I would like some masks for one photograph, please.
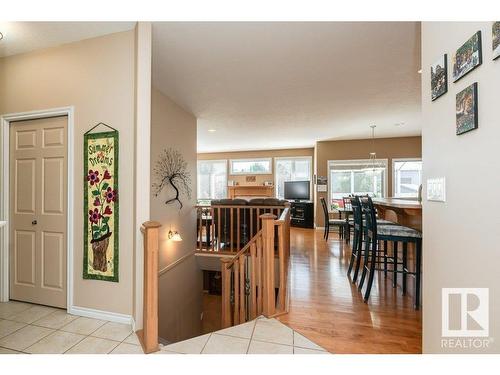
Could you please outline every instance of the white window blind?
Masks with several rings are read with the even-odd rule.
[[[280,199],[284,199],[284,182],[289,181],[311,181],[312,157],[291,157],[275,158],[275,180],[276,196]]]
[[[230,175],[241,174],[272,174],[272,158],[258,158],[254,159],[234,159],[230,160]]]
[[[374,164],[369,160],[352,160],[328,161],[329,177],[329,194],[330,204],[340,201],[342,198],[351,194],[360,195],[369,195],[373,197],[384,197],[386,194],[387,160],[383,159],[377,159]]]
[[[422,182],[422,161],[415,159],[393,159],[393,175],[394,197],[417,197],[420,185]]]
[[[222,199],[227,197],[227,160],[199,160],[197,164],[197,199]]]

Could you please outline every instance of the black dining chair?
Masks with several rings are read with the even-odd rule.
[[[348,197],[343,197],[343,206],[345,214],[344,237],[346,243],[350,243],[351,230],[355,229],[354,228],[354,220],[351,214],[353,211],[351,200],[352,196],[346,196]]]
[[[402,283],[403,294],[406,294],[407,280],[407,275],[415,276],[414,306],[416,310],[420,308],[421,269],[422,247],[422,233],[412,228],[399,225],[377,225],[376,214],[371,197],[361,199],[361,203],[366,224],[366,231],[363,270],[359,286],[361,292],[366,277],[368,274],[368,279],[364,297],[364,302],[368,301],[373,283],[375,272],[382,270],[375,267],[379,264],[378,257],[378,245],[380,241],[394,243],[393,265],[392,269],[394,280],[393,286],[397,284],[397,274],[401,273],[403,278]],[[415,271],[411,272],[406,264],[407,258],[407,246],[409,242],[415,244]],[[403,245],[403,262],[398,262],[397,245],[400,241]],[[388,261],[386,256],[384,262]],[[387,270],[382,269],[385,273]],[[401,264],[401,269],[398,268]]]
[[[338,227],[339,235],[340,238],[342,238],[343,229],[345,224],[345,220],[341,219],[330,219],[328,210],[325,198],[321,196],[320,200],[322,207],[324,215],[324,220],[325,224],[324,235],[325,240],[328,240],[330,229],[330,227]]]

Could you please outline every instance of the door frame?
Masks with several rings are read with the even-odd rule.
[[[73,245],[74,223],[73,216],[74,194],[74,106],[58,108],[2,115],[0,119],[0,154],[2,158],[0,165],[0,175],[3,181],[1,187],[2,191],[0,197],[0,219],[8,222],[0,231],[0,302],[5,302],[9,301],[9,255],[10,251],[9,246],[10,206],[9,208],[10,190],[9,180],[10,176],[10,152],[9,148],[10,132],[10,123],[16,121],[39,119],[60,116],[67,116],[68,125],[67,130],[67,244],[67,310],[70,311],[73,306]]]

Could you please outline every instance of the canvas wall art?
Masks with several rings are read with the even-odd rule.
[[[477,83],[474,83],[467,87],[456,95],[456,134],[459,135],[478,128],[478,108]]]
[[[447,84],[447,54],[443,54],[435,63],[431,65],[431,97],[433,101],[442,95],[446,93],[448,89]]]
[[[453,78],[454,82],[458,80],[467,74],[478,66],[482,63],[481,35],[481,31],[478,31],[458,49],[453,56]]]
[[[492,28],[492,42],[493,56],[493,60],[497,59],[500,55],[500,21],[498,21],[493,23]]]
[[[118,173],[118,149],[119,143],[117,131],[96,133],[85,133],[84,138],[84,253],[83,275],[84,279],[93,279],[118,282],[119,258],[118,244],[119,236]]]

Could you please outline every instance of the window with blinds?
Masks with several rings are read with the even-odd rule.
[[[418,197],[419,188],[422,182],[422,161],[418,159],[393,159],[393,191],[395,197],[406,198]]]
[[[304,157],[283,157],[275,158],[275,185],[277,198],[282,199],[284,198],[284,183],[287,181],[311,181],[312,159],[311,157],[306,156]]]
[[[197,199],[222,199],[227,197],[227,160],[199,160],[197,164]]]
[[[332,204],[351,194],[358,195],[369,195],[373,197],[385,197],[387,189],[387,159],[377,159],[374,161],[368,160],[352,160],[328,161],[329,179],[329,199]]]

